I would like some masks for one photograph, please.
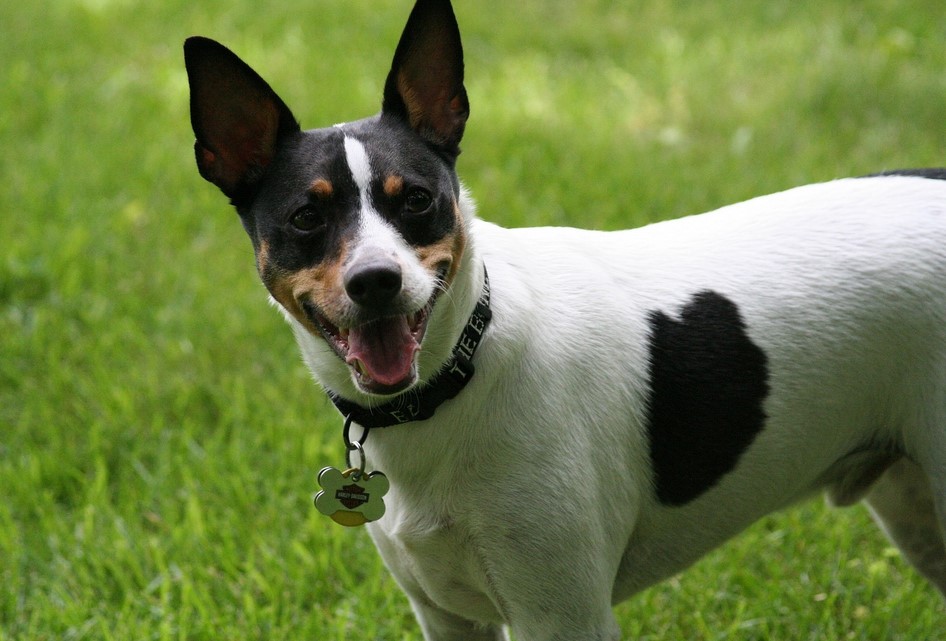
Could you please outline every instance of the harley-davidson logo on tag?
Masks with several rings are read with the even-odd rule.
[[[356,508],[366,503],[370,500],[370,494],[366,493],[364,487],[354,484],[341,487],[335,494],[335,498],[343,505],[347,508],[352,509]]]
[[[383,497],[389,489],[389,482],[383,473],[376,471],[367,474],[353,467],[343,472],[329,465],[321,470],[318,477],[318,482],[322,489],[315,496],[315,507],[323,514],[328,516],[337,523],[349,527],[359,526],[379,519],[386,512]],[[350,477],[358,473],[357,483]]]

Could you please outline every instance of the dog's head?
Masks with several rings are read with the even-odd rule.
[[[263,79],[232,52],[212,40],[196,37],[185,42],[185,60],[189,79],[196,157],[200,173],[229,197],[253,243],[259,274],[266,287],[294,324],[298,335],[311,337],[303,347],[310,365],[325,385],[338,391],[353,383],[356,390],[369,395],[394,395],[419,382],[418,354],[426,348],[427,327],[443,293],[449,291],[467,247],[467,216],[461,207],[461,190],[454,168],[469,109],[463,82],[463,57],[457,24],[449,0],[418,0],[405,28],[385,84],[381,113],[370,119],[303,132],[290,110]],[[442,355],[430,356],[438,367],[450,350],[446,343]]]

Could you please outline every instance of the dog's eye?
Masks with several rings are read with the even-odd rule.
[[[425,212],[432,205],[432,197],[429,192],[421,188],[414,187],[408,190],[405,200],[405,209],[408,213],[417,214]]]
[[[324,226],[324,219],[314,210],[308,206],[300,209],[293,214],[290,219],[290,223],[297,231],[306,232],[312,232]]]

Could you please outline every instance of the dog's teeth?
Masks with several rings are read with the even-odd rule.
[[[339,327],[338,330],[339,337],[344,340],[348,340],[349,335],[350,331],[350,328]]]

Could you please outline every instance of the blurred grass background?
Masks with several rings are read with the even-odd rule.
[[[364,533],[342,530],[316,515],[309,502],[320,466],[340,460],[339,420],[303,369],[285,325],[266,304],[242,229],[220,194],[196,175],[180,44],[187,35],[203,34],[225,42],[265,76],[309,128],[373,114],[397,39],[410,8],[409,0],[280,2],[43,0],[0,3],[0,567],[0,641],[62,639],[420,639],[405,601],[386,574]],[[605,2],[457,0],[473,112],[458,169],[488,219],[507,225],[565,224],[601,228],[629,227],[696,212],[797,184],[900,167],[946,164],[946,4],[919,0],[758,0]],[[816,502],[767,519],[687,572],[616,608],[626,637],[637,639],[933,639],[946,629],[944,604],[888,546],[861,508],[832,513]]]

